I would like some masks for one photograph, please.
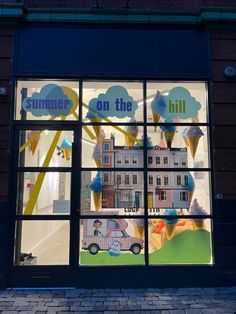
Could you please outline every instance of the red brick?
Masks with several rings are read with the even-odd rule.
[[[236,37],[235,40],[224,39],[215,39],[211,40],[211,55],[212,59],[229,60],[236,60]]]
[[[0,36],[13,36],[14,34],[14,30],[13,28],[1,27],[0,30]]]
[[[215,150],[214,151],[215,169],[215,170],[222,171],[236,171],[236,149],[217,149]]]
[[[236,125],[232,126],[217,126],[213,127],[214,144],[214,148],[227,148],[236,149],[236,135],[235,137],[236,131]]]
[[[216,172],[215,175],[215,190],[216,194],[221,194],[233,196],[233,195],[236,196],[236,172]]]
[[[9,128],[7,127],[0,127],[0,149],[8,149],[9,143]]]
[[[210,38],[213,39],[236,39],[236,31],[234,30],[211,30],[210,33]]]
[[[1,102],[0,109],[0,125],[7,124],[9,124],[10,116],[10,108],[11,104],[6,102]]]
[[[9,170],[9,155],[8,150],[0,150],[0,172],[8,172]]]
[[[7,198],[8,194],[8,174],[6,173],[1,173],[0,176],[0,200],[3,200]]]
[[[212,120],[213,124],[226,125],[235,125],[236,123],[236,106],[233,104],[226,104],[222,103],[220,104],[213,104],[212,113]]]
[[[13,56],[13,37],[7,36],[0,36],[0,48],[1,46],[0,53],[0,58],[9,58]]]
[[[230,82],[232,81],[227,81],[229,82],[214,82],[212,87],[211,90],[211,99],[213,103],[226,103],[231,104],[229,103],[235,104],[236,96],[236,81]]]
[[[11,79],[12,75],[12,59],[0,59],[0,70],[1,68],[0,75],[0,79],[3,80],[7,79]]]

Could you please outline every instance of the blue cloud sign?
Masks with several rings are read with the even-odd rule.
[[[47,116],[51,116],[55,117],[62,116],[67,116],[70,112],[70,111],[73,106],[73,101],[66,95],[61,87],[55,84],[47,84],[41,89],[39,93],[33,93],[31,97],[28,97],[23,100],[22,106],[25,111],[30,112],[36,117]]]
[[[102,93],[96,98],[91,99],[89,103],[89,112],[96,113],[99,117],[103,118],[112,117],[122,118],[127,117],[134,117],[135,112],[138,107],[138,105],[128,93],[124,87],[117,85],[118,86],[113,86],[107,89],[106,94]]]
[[[158,91],[151,104],[152,110],[153,112],[162,116],[165,120],[170,121],[174,118],[179,118],[183,119],[194,118],[198,116],[198,113],[201,107],[201,105],[190,93],[186,88],[180,87],[175,87],[169,91],[169,95],[162,95]]]

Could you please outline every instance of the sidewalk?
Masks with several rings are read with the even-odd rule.
[[[41,290],[27,289],[9,289],[4,291],[0,291],[0,313],[6,314],[19,313],[61,313],[70,313],[123,314],[149,314],[174,314],[229,313],[236,313],[236,287],[226,287],[224,288],[196,288],[174,289],[64,289],[45,289]]]

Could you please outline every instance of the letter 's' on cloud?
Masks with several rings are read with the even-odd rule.
[[[36,117],[47,116],[57,117],[60,116],[67,116],[70,112],[70,111],[73,106],[73,102],[69,98],[64,92],[62,88],[55,84],[48,84],[41,88],[40,93],[34,92],[31,97],[28,97],[23,100],[22,106],[25,111],[30,112]]]

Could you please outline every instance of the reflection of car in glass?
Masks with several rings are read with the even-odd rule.
[[[97,254],[101,250],[109,250],[116,241],[120,244],[120,251],[130,251],[134,254],[139,254],[143,247],[144,241],[140,238],[129,236],[126,230],[129,224],[123,219],[119,219],[113,218],[109,219],[105,219],[98,217],[98,219],[88,219],[84,220],[83,236],[82,243],[82,248],[89,251],[93,255]]]

